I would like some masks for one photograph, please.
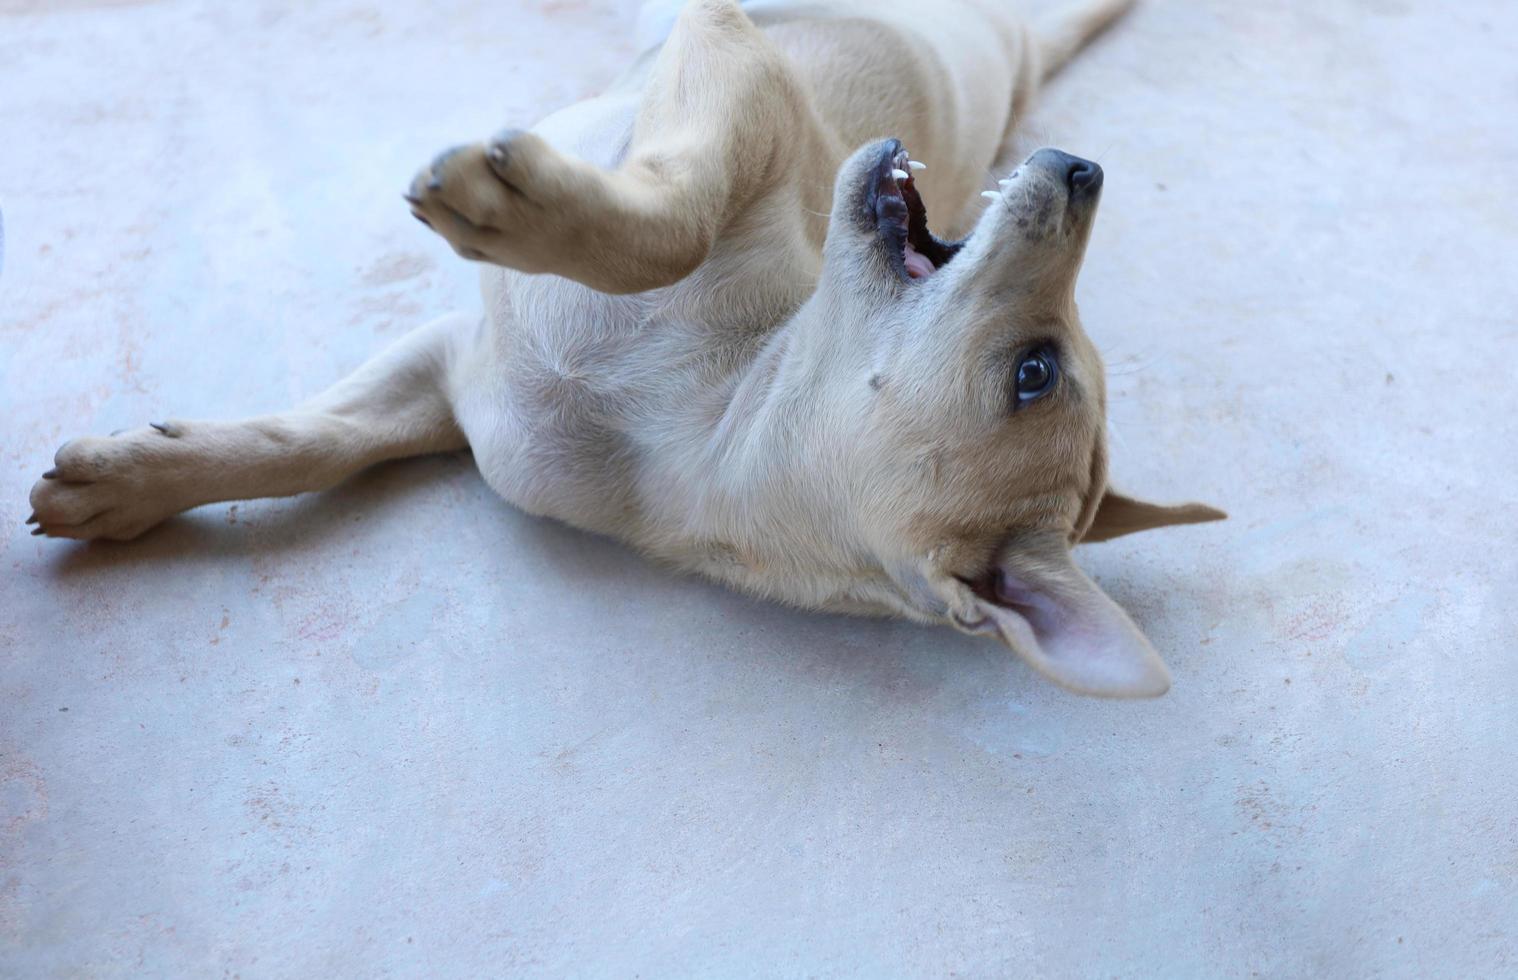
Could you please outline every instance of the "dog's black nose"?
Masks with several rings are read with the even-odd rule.
[[[1093,192],[1102,186],[1103,172],[1100,166],[1094,162],[1051,148],[1045,148],[1035,153],[1030,163],[1035,163],[1054,173],[1062,175],[1071,193]]]
[[[1099,165],[1091,161],[1072,157],[1070,167],[1067,173],[1067,182],[1072,190],[1079,191],[1098,188],[1103,180],[1103,172]]]

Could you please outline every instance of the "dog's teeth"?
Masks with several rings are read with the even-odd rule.
[[[994,191],[983,191],[981,194],[982,197],[991,200],[997,200],[1001,199],[1001,194]]]
[[[914,160],[909,160],[908,165],[911,170],[919,171],[927,169],[927,164]]]
[[[896,180],[900,181],[908,179],[910,175],[908,172],[898,169],[892,169],[892,175]]]

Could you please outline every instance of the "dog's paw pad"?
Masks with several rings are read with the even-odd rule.
[[[186,431],[182,424],[167,422],[109,437],[83,437],[64,444],[55,454],[55,464],[34,485],[29,496],[33,511],[26,524],[36,524],[31,534],[80,539],[101,538],[127,539],[138,535],[182,507],[183,475],[169,447],[177,448]]]
[[[582,247],[587,216],[596,213],[593,202],[606,200],[605,176],[593,168],[560,155],[542,137],[522,129],[506,130],[485,143],[448,149],[419,171],[404,196],[414,216],[443,237],[463,257],[536,272],[552,270],[566,254]]]

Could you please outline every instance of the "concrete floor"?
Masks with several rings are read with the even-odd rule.
[[[8,238],[0,293],[0,661],[0,976],[596,975],[1511,976],[1518,970],[1518,264],[1518,5],[1505,2],[1151,0],[1052,89],[1028,132],[1105,164],[1109,185],[1080,291],[1086,320],[1112,366],[1115,473],[1135,493],[1218,502],[1234,519],[1082,549],[1083,563],[1141,622],[1174,669],[1174,691],[1157,703],[1083,701],[1041,682],[997,647],[943,630],[795,613],[660,571],[616,545],[518,514],[488,493],[464,457],[391,464],[320,497],[208,507],[131,545],[84,547],[26,536],[26,491],[63,439],[169,416],[228,417],[280,407],[325,385],[415,323],[476,302],[473,272],[409,217],[397,194],[431,152],[596,91],[632,53],[633,2],[0,0],[0,198]]]

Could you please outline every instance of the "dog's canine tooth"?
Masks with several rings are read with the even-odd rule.
[[[899,181],[909,179],[910,176],[908,172],[898,169],[892,169],[892,176]]]
[[[927,164],[914,160],[909,160],[908,165],[911,170],[920,171],[927,169]]]

